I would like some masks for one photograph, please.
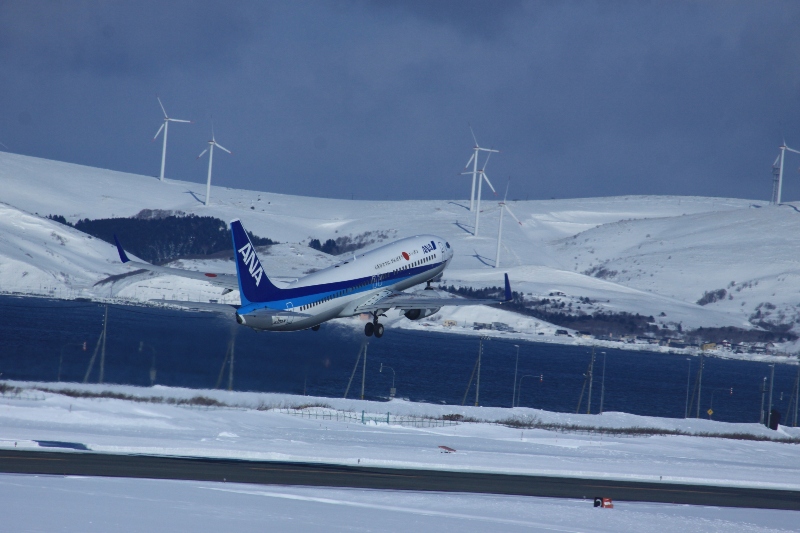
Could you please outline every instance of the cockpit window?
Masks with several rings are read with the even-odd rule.
[[[450,247],[449,242],[447,242],[445,243],[447,248],[449,249]]]

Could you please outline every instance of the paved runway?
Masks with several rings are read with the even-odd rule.
[[[417,470],[302,463],[90,453],[82,452],[5,450],[0,453],[0,472],[6,473],[122,477],[248,483],[271,485],[291,485],[450,492],[465,492],[569,498],[609,497],[615,500],[794,510],[800,510],[800,491],[760,489],[649,482],[623,481],[430,470]]]

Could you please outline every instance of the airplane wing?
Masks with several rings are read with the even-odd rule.
[[[131,265],[143,269],[163,274],[171,275],[204,281],[225,288],[227,292],[239,289],[237,276],[229,274],[212,273],[180,269],[153,265],[149,263],[137,261],[133,261],[129,259],[115,234],[114,237],[116,245],[122,263]]]
[[[184,309],[190,311],[210,312],[233,317],[239,306],[234,305],[206,302],[198,302],[178,300],[151,299],[150,302],[162,304],[166,304]]]
[[[505,275],[505,298],[501,300],[493,299],[470,299],[454,297],[449,298],[441,297],[429,297],[422,295],[417,294],[397,293],[392,293],[376,301],[370,302],[366,305],[357,307],[358,312],[368,312],[381,311],[396,308],[404,310],[423,309],[430,309],[448,306],[458,306],[481,305],[501,304],[512,300],[512,294],[507,273]]]

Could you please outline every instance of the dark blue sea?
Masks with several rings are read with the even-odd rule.
[[[214,315],[144,307],[109,305],[104,382],[148,386],[154,368],[156,384],[196,388],[212,388],[217,384],[231,337],[236,335],[233,380],[233,390],[291,393],[333,397],[343,396],[363,340],[363,333],[325,323],[319,332],[258,333]],[[61,359],[61,381],[81,382],[102,329],[104,306],[96,303],[11,297],[0,297],[0,379],[57,381]],[[404,331],[388,328],[383,338],[369,340],[365,395],[369,399],[387,398],[392,380],[392,370],[379,371],[381,364],[395,369],[397,396],[420,402],[461,404],[478,355],[479,339],[451,334]],[[591,356],[591,348],[503,340],[484,341],[481,367],[480,404],[486,406],[511,406],[517,349],[519,345],[518,379],[524,376],[519,395],[519,405],[561,412],[575,412]],[[699,357],[598,348],[595,355],[592,413],[600,408],[603,362],[606,358],[604,411],[620,411],[643,415],[680,418],[684,417],[688,375],[693,388]],[[734,422],[758,422],[763,378],[770,376],[767,363],[705,358],[700,408],[703,416],[713,406],[713,419]],[[799,367],[780,364],[776,365],[773,402],[786,422],[790,396]],[[348,397],[360,394],[361,370],[359,366]],[[99,360],[94,366],[89,382],[98,381]],[[474,381],[465,403],[474,404],[475,385]],[[220,388],[228,386],[228,368],[226,364]],[[580,411],[586,412],[587,388]]]

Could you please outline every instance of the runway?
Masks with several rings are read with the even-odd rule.
[[[54,475],[74,475],[249,483],[265,485],[289,485],[401,490],[480,493],[581,499],[607,496],[617,501],[629,501],[792,510],[800,510],[800,491],[650,482],[626,481],[432,470],[415,470],[322,464],[241,460],[53,451],[0,451],[0,473]]]

